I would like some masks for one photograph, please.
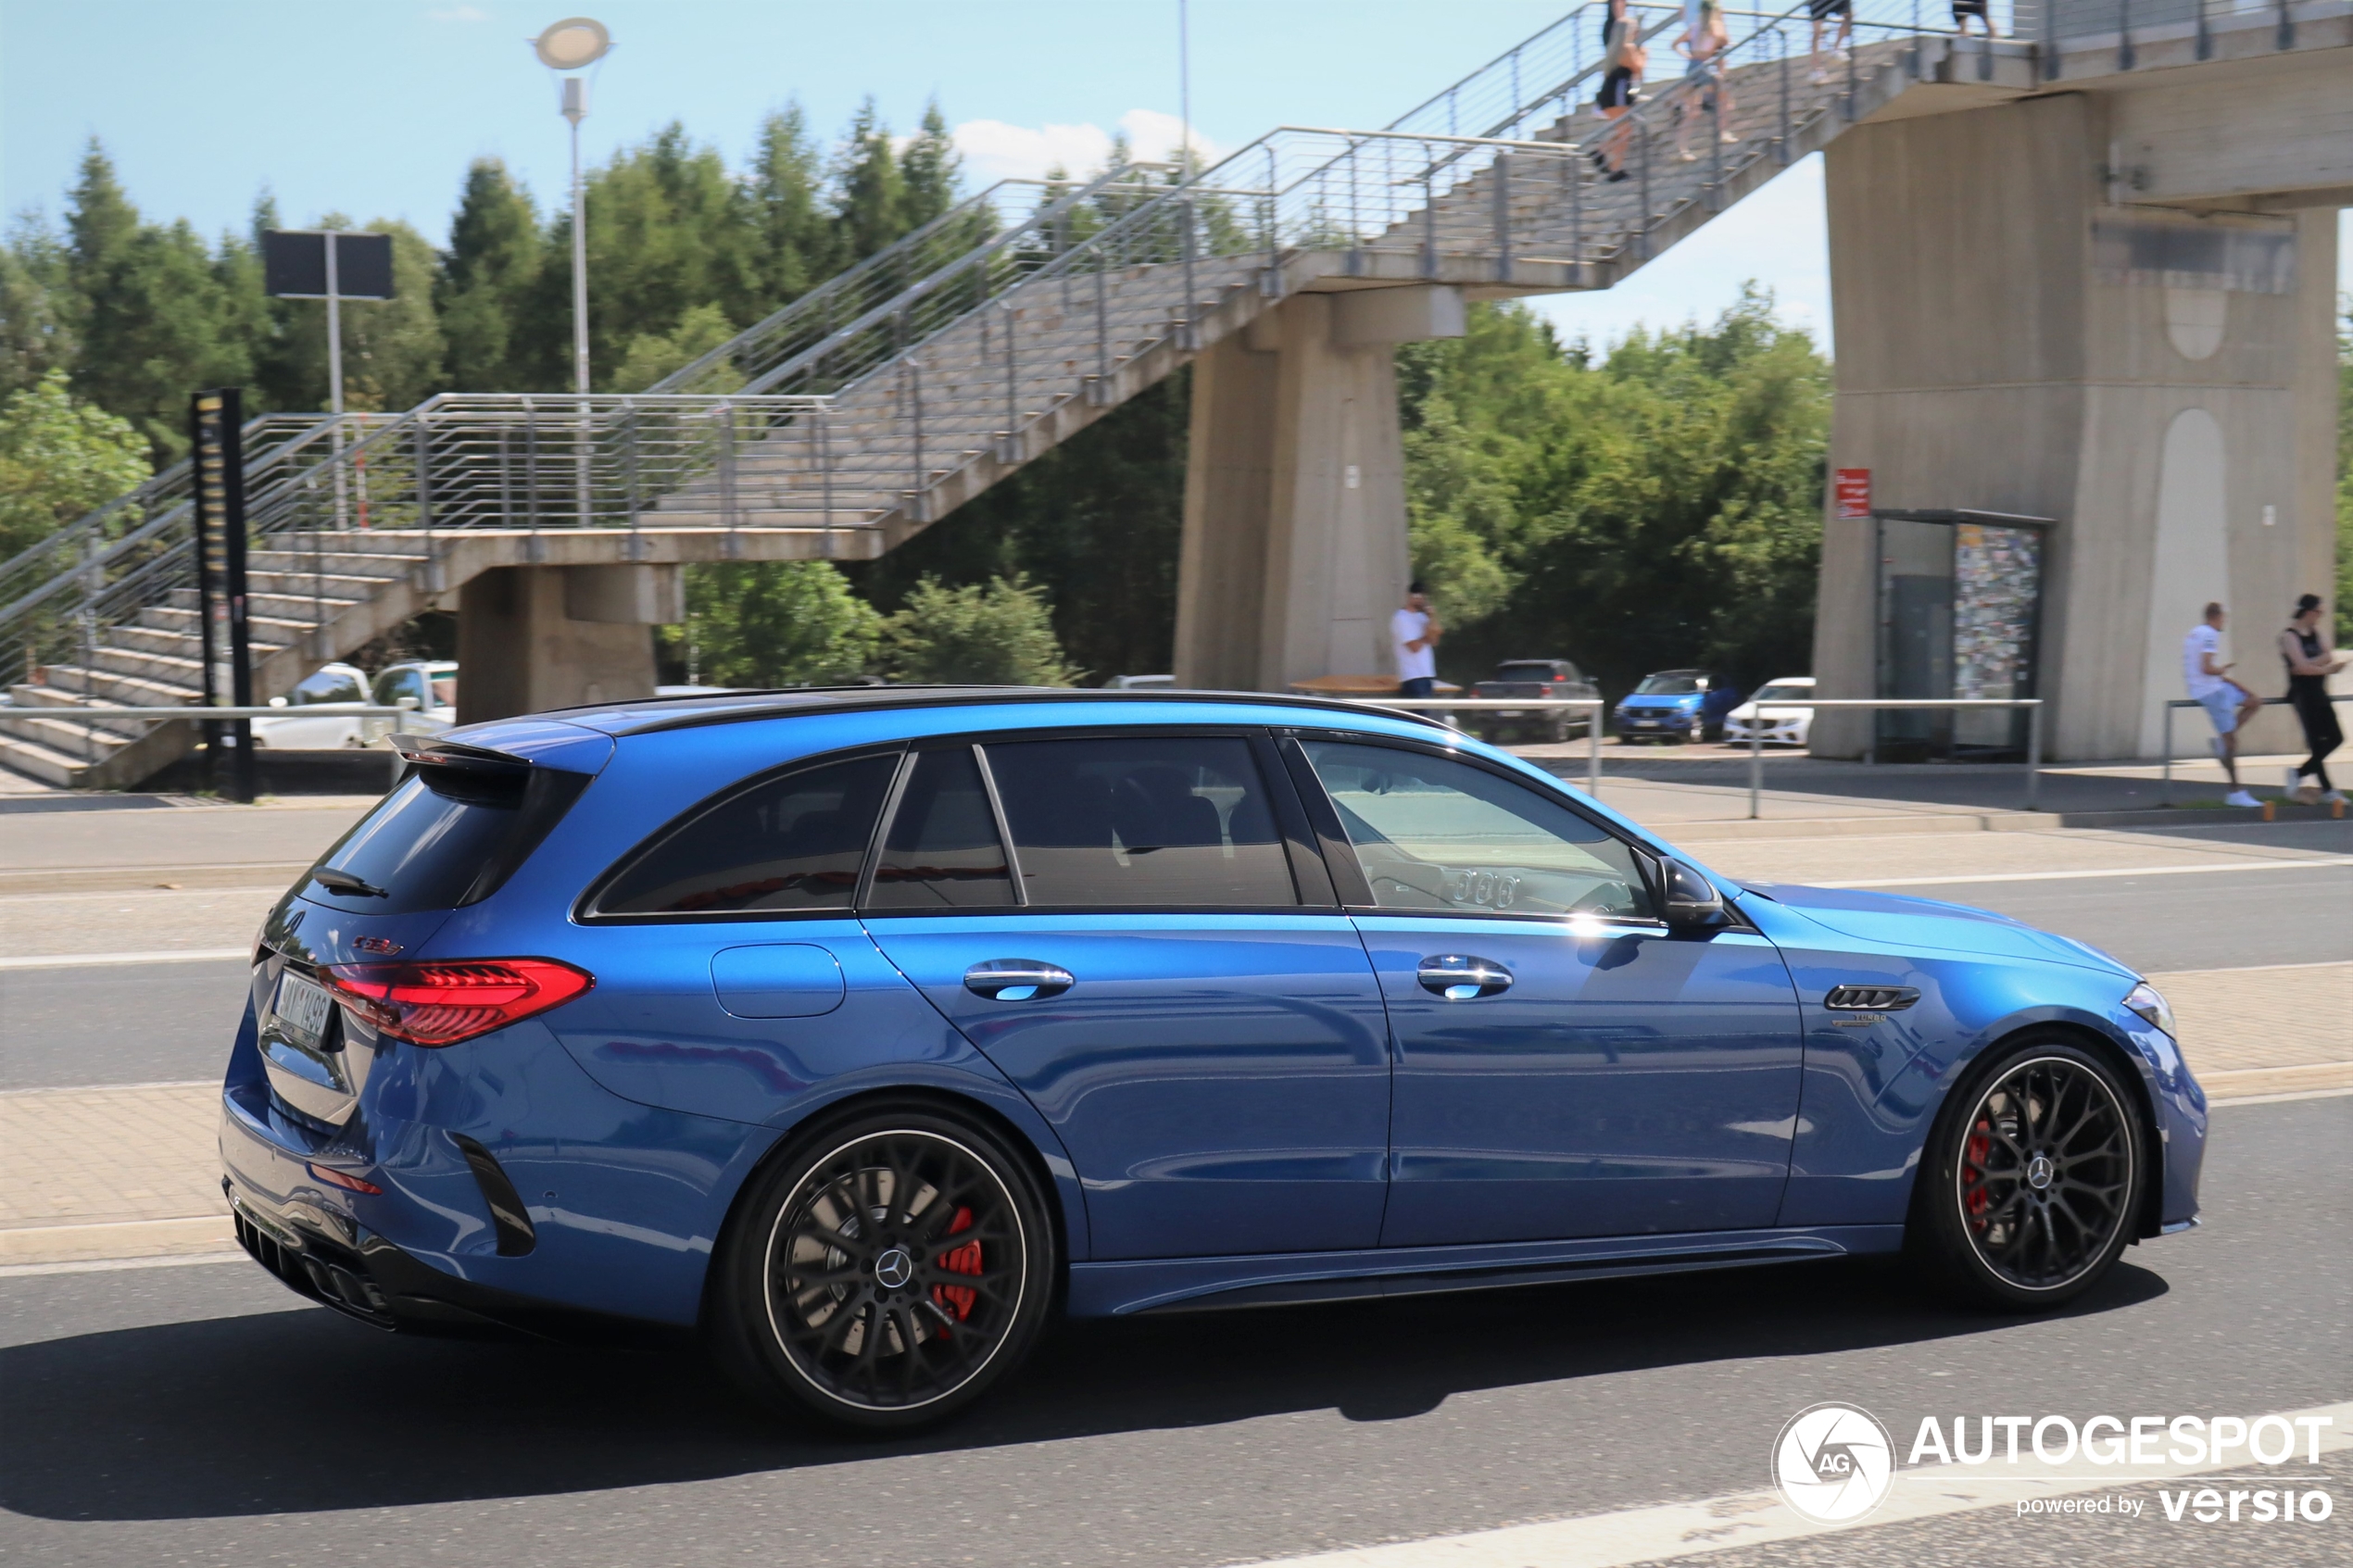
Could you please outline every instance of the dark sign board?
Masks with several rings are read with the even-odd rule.
[[[323,297],[328,294],[327,245],[332,238],[335,252],[337,297],[387,299],[394,296],[392,244],[390,235],[374,233],[267,231],[262,234],[266,293],[274,297]]]

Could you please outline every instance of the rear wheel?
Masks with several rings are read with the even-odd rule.
[[[2145,1173],[2143,1130],[2125,1085],[2105,1060],[2068,1039],[2045,1036],[2008,1045],[1949,1102],[1931,1138],[1907,1231],[1912,1249],[1933,1274],[1985,1305],[2007,1310],[2043,1310],[2069,1301],[2098,1283],[2131,1241]]]
[[[794,1411],[867,1431],[902,1431],[944,1420],[972,1403],[1025,1360],[1043,1328],[1056,1271],[1055,1241],[1042,1194],[1024,1161],[988,1127],[925,1107],[872,1111],[812,1131],[759,1177],[733,1223],[713,1291],[713,1335],[722,1361],[753,1393]]]

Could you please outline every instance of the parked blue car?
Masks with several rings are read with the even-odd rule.
[[[1673,741],[1683,744],[1695,744],[1720,728],[1726,715],[1741,701],[1739,689],[1705,671],[1672,670],[1648,673],[1614,710],[1621,742]]]
[[[782,1408],[870,1430],[912,1427],[962,1409],[1015,1369],[1057,1310],[1082,1316],[1427,1292],[1909,1249],[1957,1295],[2009,1310],[2055,1307],[2095,1285],[2129,1244],[2192,1224],[2207,1113],[2158,994],[2105,954],[1993,914],[1906,897],[1729,881],[1532,766],[1421,719],[1308,700],[1173,693],[865,687],[593,707],[403,740],[409,772],[269,914],[223,1091],[220,1149],[241,1243],[295,1291],[382,1329],[698,1334],[743,1384]]]

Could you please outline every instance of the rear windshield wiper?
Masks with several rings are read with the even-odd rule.
[[[319,868],[310,872],[310,879],[333,892],[371,897],[390,897],[389,892],[348,872],[334,868]]]

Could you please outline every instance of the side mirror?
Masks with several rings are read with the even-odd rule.
[[[288,706],[288,700],[284,696],[271,697],[269,701],[268,706],[274,709],[281,709]]]
[[[1705,876],[1679,859],[1669,859],[1664,861],[1662,879],[1665,886],[1664,917],[1668,926],[1678,928],[1710,928],[1725,923],[1726,913],[1721,895]]]

